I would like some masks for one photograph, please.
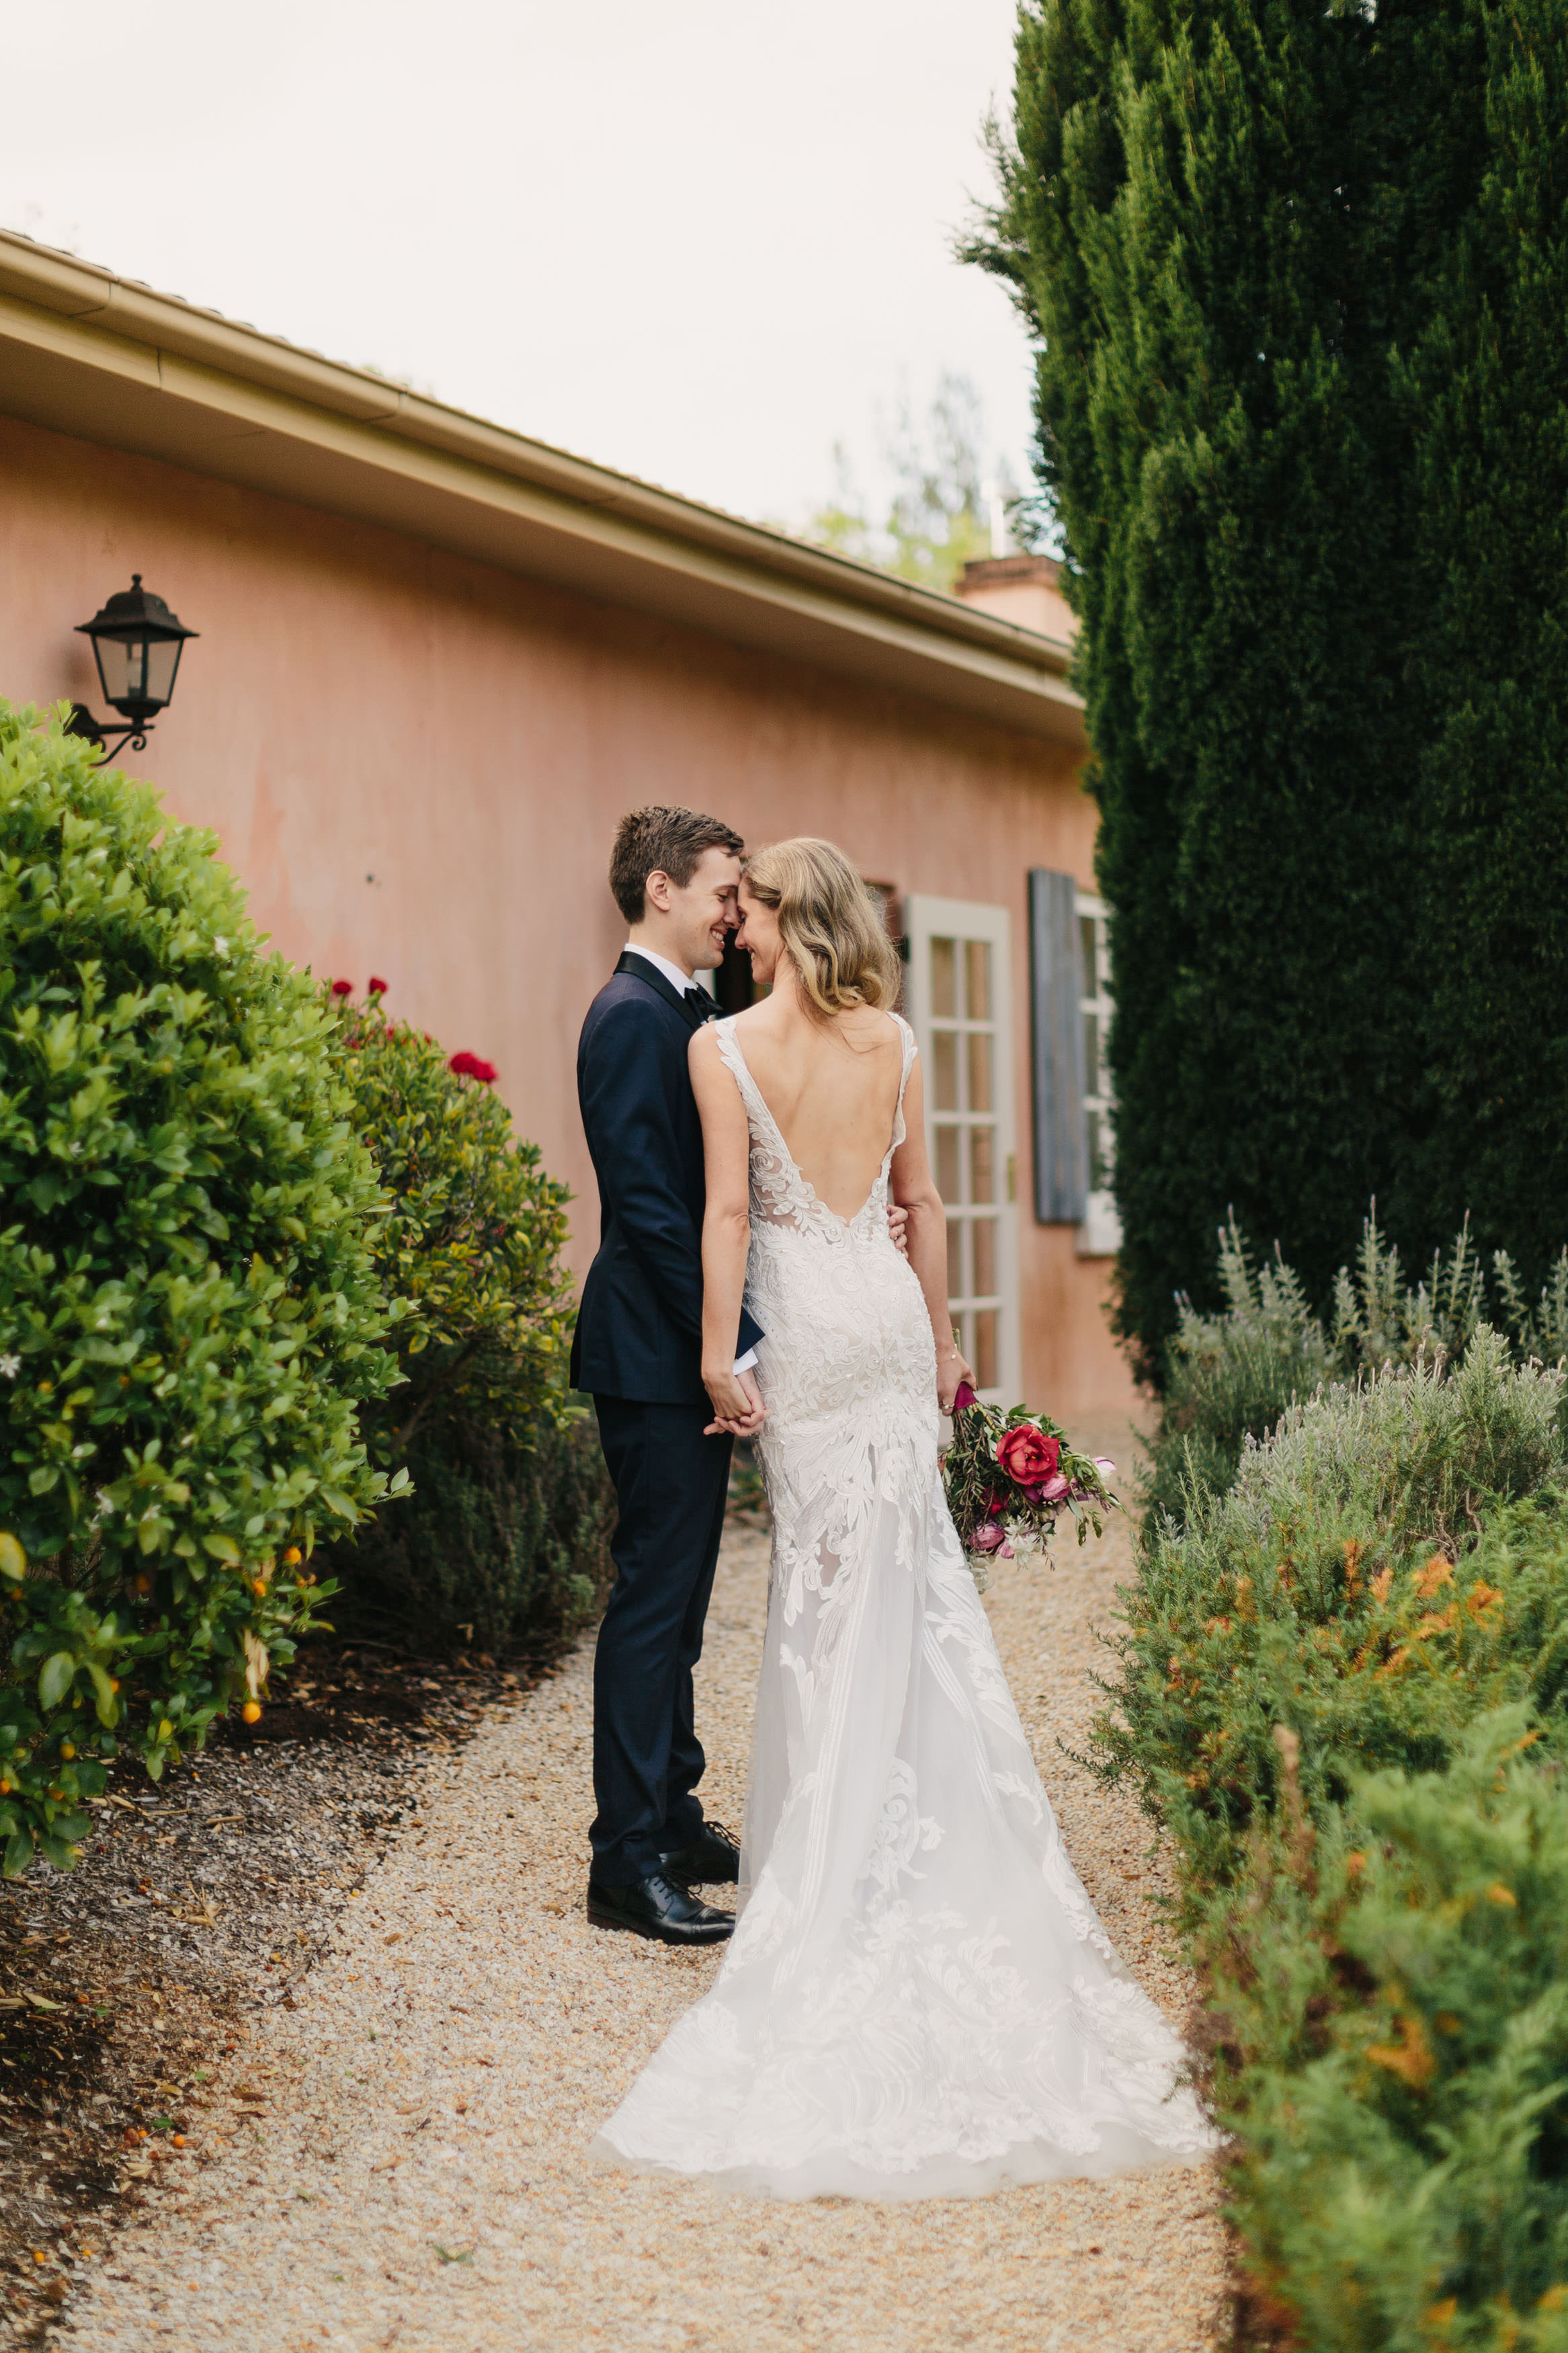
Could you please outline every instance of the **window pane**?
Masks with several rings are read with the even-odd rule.
[[[945,1204],[956,1204],[961,1198],[960,1160],[960,1130],[951,1126],[940,1126],[936,1131],[936,1159],[935,1175],[938,1191]]]
[[[963,1276],[963,1220],[950,1219],[947,1223],[947,1284],[950,1302],[963,1298],[965,1288]]]
[[[1084,1040],[1085,1093],[1095,1097],[1101,1093],[1100,1046],[1100,1023],[1097,1014],[1085,1012],[1083,1018]]]
[[[989,1020],[993,1018],[991,1003],[991,949],[989,944],[982,941],[968,941],[964,947],[966,979],[965,1016],[972,1020]]]
[[[970,1155],[970,1179],[969,1200],[973,1203],[987,1203],[994,1201],[995,1130],[988,1126],[975,1126],[969,1131]]]
[[[958,1091],[958,1035],[951,1030],[932,1033],[931,1045],[934,1108],[939,1111],[955,1111],[959,1108]]]
[[[953,1018],[957,1016],[956,989],[956,944],[952,939],[933,938],[931,943],[931,962],[932,1012],[936,1018]]]
[[[973,1317],[973,1363],[974,1367],[976,1388],[983,1390],[996,1388],[999,1380],[998,1311],[992,1309],[976,1312]]]
[[[1080,947],[1083,973],[1083,988],[1085,996],[1093,997],[1099,995],[1099,977],[1096,920],[1091,916],[1079,916]]]
[[[997,1229],[995,1221],[990,1218],[973,1220],[971,1230],[971,1242],[973,1267],[973,1297],[996,1296],[999,1288],[997,1275]]]
[[[973,1032],[966,1038],[969,1088],[967,1108],[973,1112],[985,1113],[993,1110],[993,1036],[987,1032]]]

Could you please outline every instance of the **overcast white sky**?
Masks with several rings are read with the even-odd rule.
[[[26,11],[14,1],[3,10],[11,100],[0,154],[0,222],[344,361],[370,362],[480,415],[734,511],[796,522],[831,491],[837,438],[875,475],[879,419],[906,393],[922,411],[943,367],[969,374],[982,393],[992,448],[1026,480],[1029,362],[1024,333],[999,287],[950,259],[949,237],[987,181],[978,132],[988,104],[1008,99],[1015,0],[271,0],[264,10],[189,0],[89,0]]]

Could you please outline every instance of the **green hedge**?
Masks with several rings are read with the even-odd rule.
[[[9,1658],[0,1693],[0,1829],[8,1876],[40,1852],[64,1866],[88,1827],[81,1801],[102,1789],[105,1757],[132,1748],[155,1779],[235,1699],[255,1694],[311,1622],[314,1578],[303,1563],[319,1536],[351,1525],[388,1490],[360,1441],[355,1413],[395,1379],[386,1307],[365,1240],[379,1196],[371,1161],[351,1134],[313,984],[259,946],[214,836],[172,822],[158,797],[33,711],[0,702],[0,1383],[7,1444],[0,1461],[0,1556]]]
[[[1247,1449],[1229,1492],[1192,1495],[1184,1526],[1167,1520],[1151,1531],[1119,1644],[1125,1679],[1096,1729],[1099,1769],[1132,1779],[1176,1843],[1182,1915],[1205,1986],[1212,2089],[1220,2121],[1236,2136],[1227,2168],[1244,2287],[1242,2341],[1329,2353],[1424,2348],[1568,2348],[1568,1513],[1561,1369],[1510,1365],[1502,1338],[1481,1325],[1451,1374],[1427,1361],[1375,1373],[1292,1407],[1265,1443]]]
[[[450,1412],[422,1426],[406,1455],[415,1492],[335,1553],[333,1567],[345,1589],[335,1609],[341,1625],[382,1634],[434,1656],[463,1648],[545,1657],[595,1618],[608,1592],[615,1508],[592,1419],[561,1419],[542,1412],[513,1426]]]
[[[412,1024],[389,1018],[379,983],[361,1001],[341,1002],[336,1052],[388,1205],[371,1239],[377,1269],[402,1305],[396,1337],[401,1383],[364,1418],[373,1460],[410,1472],[415,1491],[332,1551],[331,1567],[344,1589],[335,1613],[341,1625],[393,1633],[421,1650],[547,1652],[594,1616],[607,1592],[613,1502],[595,1427],[564,1387],[573,1286],[561,1263],[569,1191],[543,1170],[538,1146],[517,1137],[490,1066],[468,1050],[453,1055]]]

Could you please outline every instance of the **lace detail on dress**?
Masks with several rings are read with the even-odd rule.
[[[1182,2075],[1180,2043],[1121,1966],[1068,1856],[1018,1718],[941,1487],[932,1332],[917,1278],[889,1239],[885,1208],[915,1040],[906,1023],[895,1128],[871,1195],[852,1220],[831,1212],[799,1172],[747,1067],[731,1019],[715,1035],[748,1111],[752,1215],[746,1302],[763,1330],[757,1375],[769,1412],[757,1443],[774,1520],[771,1586],[742,1852],[741,1917],[711,1991],[681,2020],[596,2140],[598,2152],[623,2165],[700,2174],[789,2197],[973,2195],[1008,2182],[1202,2159],[1215,2139]]]

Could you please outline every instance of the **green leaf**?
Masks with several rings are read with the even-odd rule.
[[[237,1547],[230,1536],[220,1534],[205,1534],[201,1540],[205,1547],[211,1556],[230,1566],[238,1566],[242,1557]]]
[[[109,1673],[96,1662],[90,1660],[86,1662],[87,1670],[94,1688],[96,1702],[95,1711],[100,1723],[107,1727],[116,1723],[120,1713],[120,1703]]]
[[[15,1535],[9,1533],[0,1532],[0,1575],[15,1581],[20,1581],[26,1576],[26,1559],[24,1549]]]
[[[63,1871],[72,1868],[77,1860],[73,1844],[66,1839],[57,1837],[47,1831],[39,1834],[38,1848],[48,1862],[57,1869]]]
[[[50,1655],[45,1662],[38,1677],[39,1704],[47,1713],[58,1707],[73,1684],[78,1662],[73,1653],[68,1651],[58,1651]]]
[[[50,1825],[51,1831],[56,1837],[74,1842],[85,1841],[90,1834],[91,1827],[89,1817],[79,1809],[57,1812]]]
[[[27,1831],[18,1831],[11,1835],[6,1841],[3,1864],[0,1868],[5,1879],[10,1880],[20,1876],[32,1862],[35,1850],[32,1833]]]

